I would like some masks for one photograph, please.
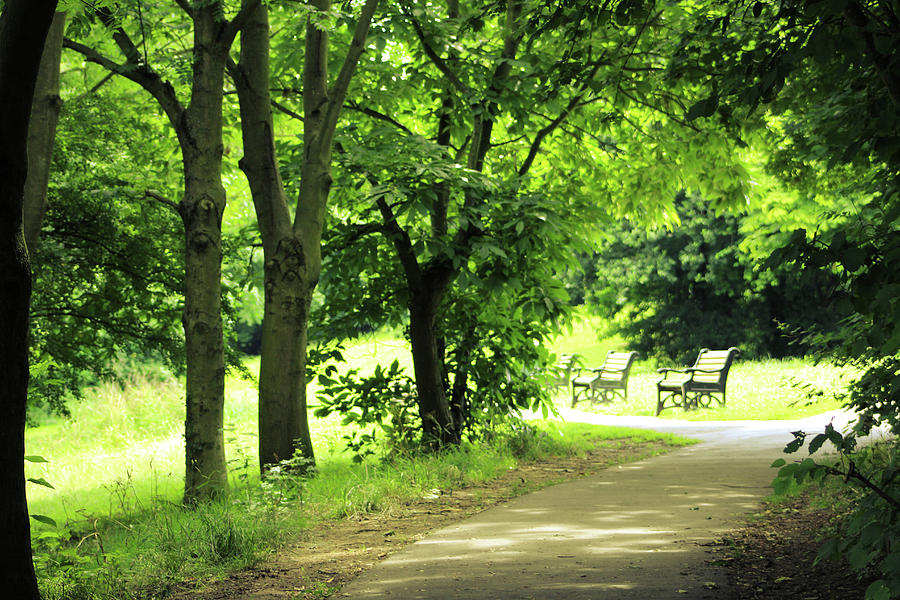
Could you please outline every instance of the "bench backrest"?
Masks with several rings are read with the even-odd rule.
[[[735,357],[740,355],[738,348],[733,347],[726,350],[710,350],[705,348],[701,350],[693,367],[699,369],[716,372],[711,373],[697,372],[693,373],[693,381],[702,383],[717,384],[721,384],[726,380],[729,369]]]
[[[637,355],[637,352],[621,352],[609,351],[600,372],[600,378],[606,380],[618,381],[627,379],[631,367]]]

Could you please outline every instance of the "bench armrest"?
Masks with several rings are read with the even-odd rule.
[[[670,368],[658,368],[657,371],[659,373],[663,373],[667,374],[669,372],[686,373],[690,370],[688,369]]]
[[[714,373],[721,373],[724,369],[705,369],[699,368],[691,367],[683,370],[687,372]]]

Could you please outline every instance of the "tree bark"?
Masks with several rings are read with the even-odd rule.
[[[194,27],[194,56],[191,104],[184,112],[184,122],[176,124],[182,149],[185,178],[185,191],[180,207],[185,233],[185,305],[183,319],[187,363],[185,440],[186,454],[185,502],[190,503],[220,494],[228,488],[224,446],[224,347],[221,308],[221,271],[222,249],[221,226],[226,200],[221,178],[223,146],[222,131],[222,110],[224,75],[230,44],[223,40],[223,25],[213,5],[195,6]]]
[[[47,191],[56,130],[61,106],[60,91],[60,65],[63,36],[66,19],[66,12],[56,12],[44,46],[34,94],[28,137],[28,174],[25,186],[24,209],[24,225],[26,246],[30,256],[34,255],[39,238],[40,230],[47,203]]]
[[[306,29],[306,52],[304,66],[304,151],[297,211],[292,225],[285,191],[279,174],[273,134],[274,129],[269,95],[268,20],[265,8],[257,9],[248,25],[242,30],[240,63],[234,72],[241,108],[242,132],[246,152],[240,164],[249,181],[263,241],[264,257],[265,300],[259,394],[260,469],[297,456],[303,461],[297,467],[302,471],[314,465],[315,459],[308,425],[305,376],[308,322],[311,300],[321,269],[321,239],[326,206],[332,182],[331,165],[334,133],[351,78],[363,50],[367,34],[378,0],[368,0],[361,11],[348,52],[335,83],[329,91],[327,70],[328,34],[310,20]],[[319,0],[312,3],[317,10],[328,11],[331,1]]]
[[[0,547],[0,588],[14,594],[17,599],[38,600],[39,594],[32,561],[29,517],[26,498],[23,465],[25,453],[24,435],[27,392],[29,374],[27,337],[31,284],[30,267],[25,243],[22,217],[24,189],[28,169],[26,147],[29,118],[42,49],[57,3],[51,0],[7,0],[0,18],[0,335],[4,341],[0,348],[0,491],[0,529],[3,533],[3,543]]]
[[[269,93],[269,28],[267,8],[259,7],[241,33],[241,53],[238,68],[233,73],[239,99],[245,154],[239,164],[248,179],[263,242],[265,294],[259,385],[259,437],[260,469],[299,456],[301,464],[295,465],[301,472],[315,465],[315,459],[308,424],[305,377],[308,317],[312,291],[307,273],[307,255],[302,242],[293,232],[287,198],[279,171],[274,143],[274,126]]]
[[[436,302],[444,295],[432,289],[412,294],[409,302],[410,325],[410,338],[420,415],[423,425],[423,438],[426,445],[436,448],[449,444],[458,444],[460,440],[460,431],[452,416],[446,394],[443,373],[443,360],[438,351],[439,341],[435,333]]]

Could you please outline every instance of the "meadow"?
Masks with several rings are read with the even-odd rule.
[[[46,417],[26,432],[26,453],[48,461],[26,463],[27,477],[53,485],[29,484],[29,512],[54,520],[55,525],[34,521],[35,558],[46,599],[158,597],[183,579],[218,576],[255,562],[315,522],[373,511],[387,511],[394,505],[436,489],[453,489],[487,481],[528,459],[582,453],[591,447],[617,438],[662,439],[675,446],[690,441],[654,433],[547,420],[530,423],[546,434],[516,440],[515,434],[484,444],[429,456],[381,456],[357,464],[343,442],[346,431],[338,416],[310,419],[318,465],[314,476],[301,479],[276,473],[260,482],[256,450],[256,392],[254,380],[230,377],[227,384],[226,437],[231,494],[220,502],[189,510],[180,506],[184,470],[182,382],[164,371],[150,369],[118,383],[104,383],[85,391],[85,400],[72,406],[71,418]],[[737,362],[730,376],[727,408],[692,412],[664,411],[663,418],[715,419],[792,418],[839,408],[838,396],[848,374],[833,366],[801,360]],[[583,410],[612,414],[652,415],[655,407],[655,364],[642,360],[633,370],[628,402],[594,406],[578,404]],[[348,364],[365,372],[395,359],[408,368],[410,355],[403,341],[389,335],[375,335],[347,349]],[[579,352],[586,366],[599,365],[608,349],[621,347],[621,339],[597,340],[591,322],[583,322],[554,343],[555,352]],[[309,384],[310,410],[315,408],[316,385]],[[570,398],[563,391],[556,396],[557,405],[566,406]],[[824,391],[808,397],[804,385]],[[259,366],[255,360],[247,360],[251,374]]]

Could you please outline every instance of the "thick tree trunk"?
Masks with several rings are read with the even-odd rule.
[[[186,353],[186,410],[185,433],[186,451],[185,502],[189,503],[218,495],[228,489],[224,447],[224,347],[221,308],[221,269],[222,251],[221,226],[226,200],[221,180],[221,167],[223,150],[222,129],[222,109],[224,74],[228,48],[220,39],[222,24],[212,5],[196,9],[194,24],[195,45],[191,105],[186,109],[179,137],[182,148],[185,178],[185,194],[179,207],[185,230],[185,304],[183,318]]]
[[[285,237],[278,240],[277,248],[265,257],[265,284],[266,288],[259,387],[259,406],[260,464],[261,468],[295,456],[302,462],[294,466],[301,472],[315,465],[315,460],[308,423],[305,378],[308,320],[312,288],[306,277],[305,255],[301,242],[295,237]]]
[[[26,245],[32,258],[37,246],[41,225],[46,208],[49,177],[57,124],[61,106],[59,91],[60,81],[59,75],[63,36],[66,18],[66,12],[56,12],[44,46],[32,107],[28,138],[28,175],[25,186],[24,209],[24,224]]]
[[[27,340],[31,282],[30,268],[24,238],[22,211],[27,167],[26,143],[29,118],[42,47],[56,7],[56,1],[22,0],[7,0],[0,18],[0,337],[4,341],[0,347],[0,531],[4,532],[0,548],[0,589],[21,600],[39,600],[39,595],[32,561],[29,517],[26,498],[23,466],[25,452],[24,435],[28,378],[28,351]]]

